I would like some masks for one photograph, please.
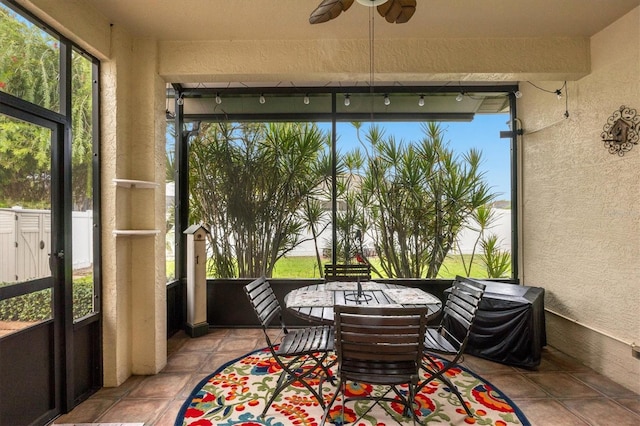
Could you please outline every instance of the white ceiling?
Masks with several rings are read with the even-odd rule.
[[[165,40],[278,40],[348,38],[353,39],[368,38],[369,8],[355,2],[351,8],[333,20],[326,23],[311,25],[308,21],[309,15],[322,0],[84,0],[109,19],[113,24],[125,26],[134,35]],[[640,4],[640,0],[418,0],[415,14],[407,24],[389,24],[377,15],[374,24],[375,37],[394,38],[435,38],[592,36]]]

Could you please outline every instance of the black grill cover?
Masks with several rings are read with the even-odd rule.
[[[539,287],[532,287],[486,281],[480,281],[487,286],[476,315],[475,323],[472,328],[465,352],[489,360],[509,365],[533,369],[540,364],[542,347],[546,346],[546,335],[544,311],[544,289]],[[454,324],[448,323],[446,327],[451,327],[456,330]]]

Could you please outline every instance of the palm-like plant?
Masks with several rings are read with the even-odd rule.
[[[461,157],[456,157],[443,141],[443,130],[437,123],[428,123],[423,126],[424,136],[420,143],[406,144],[391,137],[385,138],[382,132],[374,125],[366,136],[372,149],[368,154],[368,166],[363,182],[363,199],[368,200],[375,247],[383,269],[389,277],[421,277],[435,278],[448,253],[455,243],[455,238],[467,219],[475,210],[491,201],[494,197],[480,172],[481,153],[472,149]]]
[[[498,245],[498,237],[495,235],[491,235],[481,240],[481,246],[483,253],[481,259],[485,266],[488,278],[503,278],[510,269],[511,263],[511,256],[509,252],[500,249]]]
[[[219,277],[242,277],[271,276],[275,262],[302,242],[302,234],[312,217],[304,214],[306,208],[312,205],[326,177],[322,164],[326,164],[326,136],[314,125],[294,123],[272,123],[268,124],[250,123],[234,124],[226,123],[208,124],[204,123],[191,145],[190,163],[191,203],[192,220],[202,220],[211,226],[210,240],[213,254],[214,274]]]

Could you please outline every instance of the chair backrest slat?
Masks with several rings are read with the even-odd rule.
[[[414,366],[419,365],[422,354],[428,309],[424,307],[408,308],[385,308],[365,306],[335,306],[336,350],[341,367],[348,374],[368,374],[381,375],[406,374]]]
[[[325,280],[342,281],[353,281],[358,280],[366,281],[371,279],[371,266],[368,264],[324,264],[324,274]]]
[[[443,311],[443,317],[444,333],[451,342],[459,346],[464,350],[470,331],[472,325],[486,286],[478,281],[463,277],[457,276],[454,282]],[[452,320],[459,324],[455,331],[451,330],[447,330],[447,324]]]
[[[281,307],[271,287],[265,277],[261,277],[248,284],[244,287],[246,293],[260,321],[263,328],[268,327],[275,317],[280,315]]]
[[[474,315],[474,310],[473,305],[469,304],[463,299],[461,299],[454,289],[450,295],[445,306],[444,311],[445,315],[449,315],[455,317],[457,321],[461,322],[466,326],[470,324],[473,319]]]

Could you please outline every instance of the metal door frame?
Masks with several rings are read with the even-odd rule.
[[[30,280],[0,289],[0,296],[5,299],[46,289],[52,289],[52,318],[41,322],[0,339],[0,353],[9,354],[21,354],[21,356],[6,360],[6,356],[0,357],[3,371],[13,371],[15,366],[18,371],[32,359],[31,365],[46,374],[48,369],[49,378],[39,376],[39,380],[49,380],[46,384],[39,383],[53,392],[48,401],[48,410],[29,414],[37,416],[31,419],[36,425],[53,418],[60,413],[65,404],[63,390],[66,383],[66,370],[64,366],[66,341],[64,333],[65,313],[65,263],[69,263],[64,256],[65,250],[70,243],[66,241],[64,195],[64,178],[60,172],[63,167],[65,140],[65,123],[55,113],[39,111],[30,104],[28,108],[13,107],[25,102],[0,93],[0,114],[51,130],[51,186],[50,190],[51,202],[51,233],[49,263],[51,276]],[[42,367],[43,354],[28,348],[21,349],[26,343],[49,346],[48,350],[50,366]],[[7,401],[15,401],[22,396],[17,394],[2,397]],[[4,416],[0,412],[0,419]]]

